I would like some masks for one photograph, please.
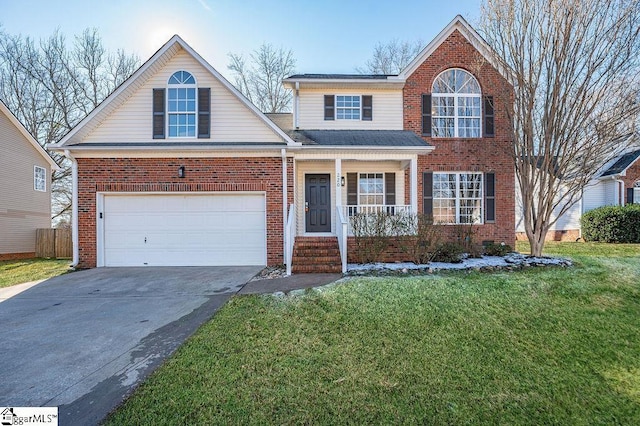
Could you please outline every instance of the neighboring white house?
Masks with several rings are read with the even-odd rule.
[[[620,138],[622,143],[629,147],[621,154],[604,165],[584,189],[580,198],[551,228],[547,236],[547,240],[575,240],[581,237],[581,231],[580,220],[583,213],[602,206],[613,205],[622,205],[634,203],[640,203],[640,136],[636,133],[630,133]],[[518,239],[526,239],[522,213],[522,204],[518,195],[516,209],[516,231]],[[553,217],[558,217],[556,213]]]
[[[9,259],[35,257],[36,229],[51,227],[51,172],[59,167],[0,99],[0,260]]]

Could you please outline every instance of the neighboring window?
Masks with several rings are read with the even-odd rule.
[[[634,184],[633,191],[633,203],[636,204],[640,204],[640,181],[636,181]]]
[[[47,182],[46,173],[46,169],[38,166],[34,166],[34,190],[39,191],[46,192],[46,180]]]
[[[336,95],[335,110],[336,108],[336,119],[341,120],[360,120],[360,116],[361,102],[360,96],[354,96]]]
[[[450,69],[440,74],[434,81],[431,97],[432,103],[432,137],[448,137],[477,138],[481,136],[481,93],[479,84],[471,74],[461,69]]]
[[[460,224],[482,223],[482,173],[433,173],[433,219],[435,223]]]
[[[167,112],[168,110],[168,137],[196,137],[197,96],[196,95],[197,90],[195,78],[189,73],[185,71],[178,71],[171,76],[168,81]]]
[[[384,173],[360,173],[359,176],[358,204],[361,205],[384,205]]]

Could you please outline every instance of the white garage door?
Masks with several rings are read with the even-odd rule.
[[[105,195],[103,201],[103,266],[209,266],[232,265],[266,265],[265,197],[261,194],[181,195]]]

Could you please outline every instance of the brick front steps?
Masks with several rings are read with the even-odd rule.
[[[292,265],[292,273],[341,273],[342,269],[338,241],[336,237],[296,237],[293,254]]]

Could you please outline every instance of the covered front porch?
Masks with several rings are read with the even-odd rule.
[[[300,245],[304,243],[310,256],[313,252],[311,242],[316,240],[317,248],[314,261],[321,259],[330,263],[333,259],[340,263],[334,272],[347,272],[347,237],[353,235],[349,219],[357,214],[368,214],[382,212],[389,214],[413,214],[418,212],[418,152],[386,151],[382,152],[303,152],[295,155],[293,164],[294,190],[294,203],[289,207],[285,233],[285,255],[287,272],[291,273],[294,260],[300,260],[299,256],[294,256],[294,247],[297,238]],[[338,249],[335,258],[331,258],[328,242],[337,240]],[[295,249],[298,255],[301,250]]]

